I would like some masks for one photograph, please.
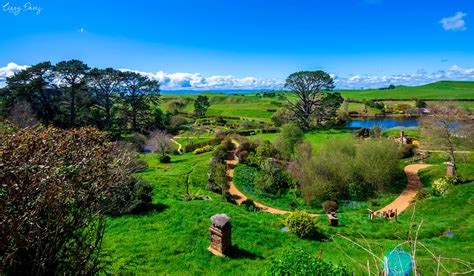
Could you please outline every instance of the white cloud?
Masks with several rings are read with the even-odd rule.
[[[0,85],[5,82],[7,77],[10,77],[14,75],[14,73],[18,72],[27,68],[29,66],[23,65],[17,65],[16,63],[10,62],[4,67],[0,67]]]
[[[161,90],[228,90],[232,89],[245,90],[272,89],[282,89],[284,84],[284,79],[267,79],[252,77],[238,78],[230,75],[226,76],[204,76],[199,73],[167,73],[160,71],[156,73],[136,71],[137,70],[122,69],[122,71],[130,71],[137,72],[161,83]],[[340,76],[333,73],[329,74],[333,77],[337,89],[381,88],[391,84],[398,85],[417,85],[430,83],[443,80],[463,80],[474,81],[474,68],[466,68],[458,65],[454,65],[446,69],[430,72],[422,70],[409,74],[385,75],[371,75],[355,74],[348,76]],[[10,61],[5,67],[0,67],[0,87],[4,86],[6,78],[13,76],[14,73],[29,67],[25,65],[18,65]]]
[[[197,89],[195,90],[226,89],[277,89],[283,87],[283,81],[275,79],[265,79],[250,77],[238,78],[230,75],[226,76],[204,76],[199,73],[173,73],[169,74],[161,71],[156,73],[143,72],[127,69],[120,69],[123,71],[131,71],[140,73],[160,82],[162,90]]]
[[[463,31],[467,30],[467,28],[464,20],[463,18],[468,14],[461,12],[457,12],[454,16],[441,19],[440,23],[445,31]]]
[[[421,70],[411,74],[403,74],[384,76],[366,75],[362,76],[358,75],[353,75],[349,77],[343,77],[335,76],[335,84],[337,88],[346,89],[374,88],[378,88],[390,85],[390,84],[399,85],[418,85],[430,83],[443,80],[461,80],[474,81],[474,68],[464,68],[458,65],[454,65],[446,70],[439,70],[431,73]]]

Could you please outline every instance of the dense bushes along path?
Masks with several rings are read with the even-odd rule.
[[[376,212],[382,212],[397,209],[397,213],[399,214],[408,208],[409,205],[423,185],[418,175],[418,170],[432,166],[427,164],[413,164],[411,165],[407,165],[404,169],[408,179],[408,182],[406,187],[399,196],[393,202],[379,210]],[[234,167],[238,164],[238,160],[232,151],[233,160],[226,160],[227,166],[227,174],[230,178],[229,183],[229,192],[240,206],[247,198],[244,194],[237,189],[233,182]],[[258,202],[254,202],[255,205],[263,211],[274,214],[286,214],[291,212],[289,211],[273,208],[265,205]],[[240,145],[233,140],[234,147],[236,148]],[[312,216],[318,216],[318,214],[309,214]]]

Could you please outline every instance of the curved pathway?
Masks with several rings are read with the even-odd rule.
[[[179,154],[182,154],[182,145],[174,139],[170,139],[171,141],[178,145],[178,150],[177,150]]]
[[[404,170],[406,174],[408,179],[408,183],[406,187],[402,192],[393,202],[379,210],[376,212],[382,212],[396,209],[398,214],[402,212],[408,208],[412,200],[414,199],[418,192],[423,186],[423,184],[420,179],[418,175],[418,170],[433,166],[428,164],[413,164],[405,166]]]
[[[410,165],[407,165],[404,169],[408,179],[408,183],[406,187],[399,196],[390,204],[375,212],[378,212],[376,213],[397,209],[397,213],[399,214],[408,208],[409,205],[423,185],[418,175],[418,170],[433,166],[426,164],[414,164]],[[233,153],[231,154],[235,157],[231,160],[227,160],[227,174],[230,178],[229,183],[229,192],[240,206],[247,198],[242,192],[237,189],[233,182],[234,167],[238,164],[238,160]],[[292,212],[283,210],[270,207],[255,201],[254,204],[263,211],[273,214],[287,214]],[[240,145],[234,141],[233,141],[235,148],[236,148]],[[318,214],[308,214],[311,216],[318,216]]]

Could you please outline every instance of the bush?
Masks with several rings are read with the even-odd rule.
[[[288,228],[290,233],[294,234],[301,238],[306,238],[311,237],[315,234],[317,222],[304,211],[296,211],[288,215],[285,220],[285,224]]]
[[[378,200],[376,199],[370,199],[369,201],[369,205],[375,207],[375,206],[379,206],[380,204]]]
[[[205,146],[201,148],[199,148],[193,151],[193,154],[196,155],[212,151],[215,149],[212,146],[208,145]]]
[[[338,204],[334,201],[329,200],[324,202],[323,201],[322,207],[325,213],[327,213],[332,211],[336,211],[338,207]]]
[[[420,189],[415,197],[415,201],[420,201],[426,199],[431,198],[432,194],[432,192],[430,188],[425,187],[421,189]]]
[[[443,195],[447,194],[450,187],[451,186],[456,184],[457,183],[457,179],[455,177],[445,176],[434,181],[432,185],[433,191],[438,195]]]
[[[261,210],[255,205],[254,201],[250,199],[245,199],[247,200],[243,201],[241,205],[248,211],[251,212],[257,212]]]
[[[299,248],[293,248],[286,248],[276,257],[270,260],[267,270],[267,275],[340,275],[338,276],[352,275],[349,269],[343,266],[339,266],[331,263],[332,262],[324,262],[319,258],[306,252]]]
[[[36,130],[28,129],[9,132],[0,132],[0,150],[2,157],[0,175],[2,182],[0,189],[1,200],[0,215],[0,265],[2,273],[14,275],[45,274],[96,274],[101,267],[99,250],[105,227],[105,212],[113,212],[119,214],[135,210],[142,204],[151,202],[151,187],[133,176],[138,167],[130,153],[118,147],[116,143],[108,142],[106,134],[90,128],[63,130],[50,127]]]
[[[264,161],[261,167],[262,169],[257,175],[255,181],[255,185],[257,189],[263,192],[273,194],[281,194],[288,189],[290,184],[292,180],[286,170],[278,163],[271,159],[269,159]]]
[[[141,152],[144,150],[146,143],[146,138],[143,134],[134,132],[136,133],[133,133],[124,137],[123,140],[126,142],[130,143],[135,150]]]
[[[403,159],[411,157],[413,157],[415,153],[416,149],[416,145],[412,144],[406,144],[401,147],[401,158]]]
[[[167,155],[163,155],[165,156],[160,156],[159,160],[161,164],[162,163],[164,164],[166,163],[170,163],[171,161],[171,157]]]

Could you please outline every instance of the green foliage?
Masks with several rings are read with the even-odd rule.
[[[207,110],[210,106],[209,98],[207,96],[199,95],[196,100],[195,99],[194,106],[195,114],[198,116],[203,116],[206,114]]]
[[[143,151],[146,144],[146,138],[143,134],[135,132],[127,135],[123,135],[121,139],[122,140],[131,144],[132,147],[136,150],[140,152]]]
[[[285,108],[280,108],[282,109],[278,109],[272,116],[271,119],[274,124],[276,127],[280,127],[285,124],[291,123],[294,118],[294,114],[289,109]]]
[[[335,201],[327,200],[329,201],[325,201],[322,203],[322,207],[325,213],[327,213],[331,211],[332,210],[336,211],[338,208],[338,206],[336,202]]]
[[[300,147],[297,160],[290,165],[289,172],[298,183],[304,200],[307,204],[314,205],[326,200],[343,199],[364,199],[378,192],[391,191],[398,179],[402,179],[402,174],[398,164],[399,160],[399,152],[396,144],[386,140],[371,140],[363,141],[335,139],[324,144],[317,156],[313,156],[311,147],[307,145]]]
[[[1,247],[1,261],[2,272],[10,274],[94,274],[103,268],[100,259],[100,247],[105,226],[105,213],[120,214],[132,212],[143,208],[151,202],[151,186],[132,176],[142,166],[135,161],[136,156],[108,141],[106,134],[91,128],[64,130],[51,128],[13,130],[10,132],[0,131],[0,150],[2,157],[2,168],[0,175],[2,180],[0,217]]]
[[[324,98],[325,91],[331,91],[334,87],[334,82],[331,76],[323,71],[319,70],[317,71],[302,71],[294,73],[288,76],[285,83],[285,87],[295,95],[297,100],[289,102],[289,108],[294,114],[300,125],[303,129],[308,130],[312,127],[313,116],[316,116],[318,125],[322,122],[322,116],[327,106],[331,106],[332,103],[338,101],[333,101],[333,97],[329,96],[327,101],[320,101],[320,98]],[[342,98],[339,94],[340,101],[342,104]],[[314,114],[317,112],[318,110],[318,114]]]
[[[277,140],[277,146],[280,150],[281,151],[290,156],[294,154],[295,147],[299,144],[303,142],[304,138],[304,132],[297,126],[293,124],[287,124],[282,127],[280,139]]]
[[[407,158],[412,157],[415,155],[416,149],[417,148],[416,145],[412,144],[404,144],[401,148],[401,158],[403,159]]]
[[[266,159],[261,166],[261,170],[257,174],[255,181],[255,187],[259,190],[266,193],[275,194],[281,194],[285,192],[289,188],[292,181],[285,168],[275,160],[271,159]]]
[[[210,145],[206,145],[206,146],[199,148],[193,151],[193,155],[194,153],[195,155],[204,153],[209,152],[214,150],[214,148]]]
[[[450,187],[456,184],[457,182],[457,178],[450,176],[446,176],[435,180],[432,185],[433,191],[438,195],[446,195],[448,192]]]
[[[336,275],[352,275],[349,269],[343,266],[339,266],[329,262],[325,262],[318,257],[312,255],[299,248],[288,247],[284,249],[279,255],[271,259],[268,265],[267,272],[268,275]]]
[[[311,217],[304,211],[294,211],[288,215],[285,219],[285,224],[288,228],[289,232],[301,238],[308,238],[314,236],[317,230],[317,223],[315,219]]]
[[[254,201],[250,199],[245,199],[247,200],[243,201],[241,205],[249,212],[257,212],[261,210],[255,205]]]
[[[166,164],[164,163],[170,163],[171,161],[171,157],[168,155],[161,155],[159,158],[160,163]]]

